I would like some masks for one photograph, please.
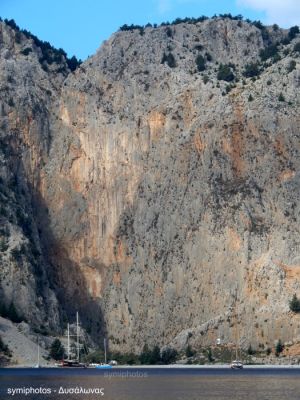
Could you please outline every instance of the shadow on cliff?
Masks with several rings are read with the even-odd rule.
[[[80,323],[89,335],[98,343],[100,336],[106,336],[106,326],[101,307],[98,301],[91,296],[87,287],[85,278],[78,264],[77,264],[68,257],[67,251],[55,236],[51,228],[51,223],[47,205],[40,194],[33,190],[33,204],[35,211],[35,215],[43,253],[47,263],[47,273],[51,289],[56,293],[60,308],[60,317],[62,330],[66,328],[67,321],[72,324],[76,322],[76,312],[79,312]]]

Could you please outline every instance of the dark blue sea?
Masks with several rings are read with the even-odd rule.
[[[0,369],[0,400],[12,399],[41,400],[53,399],[62,400],[93,400],[97,399],[114,400],[199,400],[203,399],[216,400],[300,400],[300,369],[293,368],[289,369],[285,368],[251,368],[238,371],[216,368],[195,368],[191,369],[183,368],[170,369],[154,368],[114,368],[110,370],[82,369],[56,369]]]

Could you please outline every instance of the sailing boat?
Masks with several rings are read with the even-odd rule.
[[[39,337],[38,339],[38,344],[37,342],[38,348],[37,363],[34,367],[35,368],[41,368],[40,361],[40,350],[39,341]]]
[[[100,369],[107,369],[112,368],[112,365],[108,364],[107,361],[107,353],[106,340],[104,337],[104,363],[97,364],[96,363],[95,368]]]
[[[230,369],[243,369],[243,362],[239,359],[238,348],[238,344],[239,340],[238,337],[237,318],[237,295],[236,293],[235,302],[235,313],[236,319],[235,323],[236,329],[236,335],[235,354],[235,360],[231,361],[230,367],[232,368]]]
[[[62,360],[61,364],[58,365],[61,367],[72,367],[87,368],[86,364],[80,362],[80,354],[79,333],[79,316],[77,311],[76,316],[76,347],[77,355],[76,359],[71,359],[70,356],[70,327],[68,322],[67,335],[68,340],[67,349],[67,359]]]

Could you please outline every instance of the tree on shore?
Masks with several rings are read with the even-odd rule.
[[[192,349],[190,345],[188,345],[185,352],[187,358],[193,357],[195,355],[195,351]]]
[[[161,361],[160,350],[159,346],[156,345],[152,350],[150,349],[149,348],[147,344],[145,344],[141,353],[139,357],[141,364],[150,365],[157,364]]]
[[[177,358],[178,354],[178,352],[174,349],[170,347],[168,347],[162,351],[161,359],[163,364],[170,364],[175,362]]]
[[[276,345],[275,350],[275,354],[277,358],[282,351],[283,351],[284,347],[283,343],[282,343],[281,339],[279,339]]]
[[[59,339],[56,339],[52,342],[49,354],[51,358],[55,359],[56,360],[62,360],[64,356],[65,352],[65,351],[64,347]]]

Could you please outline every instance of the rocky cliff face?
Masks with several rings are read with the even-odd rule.
[[[45,69],[38,60],[38,47],[25,57],[20,43],[16,43],[13,29],[1,23],[1,133],[2,137],[1,176],[6,188],[1,197],[2,205],[9,204],[8,215],[2,214],[4,242],[9,245],[2,255],[1,289],[7,305],[13,297],[19,310],[29,319],[45,320],[50,314],[54,330],[60,325],[59,309],[70,315],[78,308],[84,316],[85,324],[91,333],[106,332],[110,340],[110,348],[138,352],[144,343],[164,345],[170,343],[179,348],[213,343],[220,336],[225,343],[235,340],[237,333],[243,345],[268,346],[275,340],[297,340],[299,317],[289,312],[288,301],[300,289],[299,206],[300,186],[299,163],[299,54],[294,48],[298,36],[285,40],[288,32],[275,28],[261,28],[242,21],[218,18],[191,24],[182,24],[118,32],[105,42],[98,52],[71,74],[62,61]],[[245,72],[245,65],[258,62],[259,75]],[[11,260],[13,247],[20,249],[19,259]],[[24,218],[30,227],[30,235],[23,226]],[[223,64],[231,75],[225,78]]]
[[[7,313],[11,316],[12,308],[17,310],[20,317],[24,318],[38,329],[58,329],[58,304],[51,283],[49,264],[45,258],[43,253],[38,224],[36,217],[37,197],[43,167],[47,161],[51,140],[49,121],[53,101],[51,96],[56,94],[64,78],[62,74],[54,70],[46,72],[38,61],[41,56],[41,50],[35,46],[33,42],[24,35],[2,22],[0,26],[0,71],[1,108],[0,152],[1,240],[1,275],[0,279],[1,295],[1,309],[5,308]]]

